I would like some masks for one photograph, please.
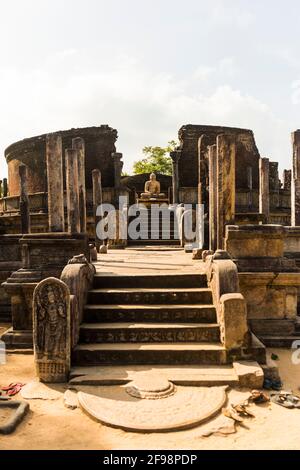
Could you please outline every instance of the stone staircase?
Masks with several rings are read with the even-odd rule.
[[[204,274],[187,274],[139,275],[95,275],[93,288],[89,291],[88,303],[85,307],[83,322],[80,327],[80,340],[73,352],[72,361],[73,368],[71,378],[85,377],[99,375],[95,383],[100,383],[107,372],[104,366],[112,366],[118,369],[118,373],[111,370],[109,376],[114,378],[113,382],[123,379],[128,381],[128,370],[133,369],[144,370],[162,367],[176,368],[175,375],[180,376],[179,383],[215,383],[218,376],[217,383],[233,383],[237,381],[237,377],[232,367],[232,359],[220,341],[220,328],[217,322],[216,311],[212,301],[212,294]],[[253,358],[252,350],[248,355]],[[187,367],[193,369],[188,372]],[[224,370],[219,369],[224,366]]]
[[[142,223],[142,227],[140,231],[140,238],[136,240],[132,240],[129,233],[128,245],[163,245],[175,246],[180,244],[178,237],[178,228],[173,211],[167,209],[158,217],[151,217],[151,212],[149,208],[147,211],[141,211],[139,218]],[[134,217],[129,217],[129,223],[136,218]],[[165,222],[167,217],[170,222],[169,225]]]

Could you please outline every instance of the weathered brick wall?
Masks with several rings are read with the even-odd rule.
[[[63,143],[63,150],[70,147],[73,138],[80,137],[84,138],[86,149],[86,188],[92,188],[92,180],[91,173],[93,169],[98,168],[102,174],[102,186],[110,187],[114,186],[114,172],[113,161],[111,157],[111,153],[116,151],[115,144],[117,137],[117,131],[106,125],[98,127],[90,127],[86,128],[72,129],[65,131],[57,131],[61,134]],[[8,164],[8,176],[9,192],[11,196],[19,195],[19,181],[18,168],[21,163],[26,164],[28,169],[28,189],[29,193],[45,192],[47,188],[46,159],[45,161],[46,134],[40,136],[29,138],[15,143],[8,147],[5,152],[5,156]]]
[[[255,141],[253,133],[251,130],[237,128],[218,126],[196,125],[183,125],[179,131],[179,137],[182,153],[179,163],[179,170],[180,186],[192,186],[196,187],[198,183],[198,140],[204,133],[208,138],[209,145],[215,144],[217,136],[221,134],[232,134],[236,135],[237,141],[236,178],[236,189],[247,188],[248,183],[246,167],[252,167],[252,179],[253,189],[258,189],[259,185],[259,166],[258,168],[259,153]]]

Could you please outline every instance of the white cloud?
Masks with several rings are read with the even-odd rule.
[[[210,73],[209,67],[201,66],[190,77],[180,80],[169,74],[156,73],[143,67],[136,59],[125,56],[119,57],[108,65],[104,61],[102,70],[87,71],[83,68],[77,68],[78,59],[76,51],[64,51],[47,60],[40,69],[19,75],[17,70],[10,69],[1,73],[0,80],[0,143],[2,150],[15,140],[44,132],[73,127],[108,124],[119,130],[118,150],[124,153],[125,169],[130,171],[133,162],[140,157],[142,148],[146,145],[164,145],[171,139],[176,138],[179,127],[188,123],[226,125],[250,128],[254,130],[261,153],[275,160],[282,160],[286,151],[289,132],[288,124],[274,116],[268,106],[254,97],[228,85],[216,85],[211,89],[207,89],[200,80],[195,93],[195,77],[205,79],[206,74]],[[237,69],[234,59],[226,58],[216,66],[217,70],[223,69],[229,76]],[[68,68],[60,71],[61,63],[68,59]],[[3,174],[6,166],[2,164],[1,169]]]

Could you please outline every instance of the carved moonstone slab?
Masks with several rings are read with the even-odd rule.
[[[39,283],[35,289],[33,297],[33,330],[34,350],[37,373],[40,380],[47,383],[57,383],[67,381],[70,369],[70,355],[71,351],[70,340],[70,294],[68,286],[63,282],[55,278],[47,278]]]
[[[129,384],[126,388],[126,392],[130,395],[137,398],[146,399],[152,399],[152,400],[164,398],[173,395],[176,391],[174,384],[170,382],[165,378],[147,377],[140,377],[134,381]]]
[[[168,396],[163,399],[141,399],[128,395],[126,387],[115,386],[103,387],[94,387],[96,394],[85,393],[81,391],[77,395],[81,408],[94,419],[99,421],[104,424],[130,431],[157,432],[185,429],[195,426],[211,418],[220,412],[226,401],[226,387],[188,387],[176,386],[176,393]]]

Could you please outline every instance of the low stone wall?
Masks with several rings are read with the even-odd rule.
[[[241,293],[240,294],[238,275],[236,266],[232,261],[226,252],[219,250],[212,256],[208,256],[206,260],[206,269],[208,284],[212,291],[214,304],[217,312],[218,322],[220,325],[221,341],[228,351],[239,349],[250,345],[250,339],[247,321],[246,301]]]
[[[285,257],[286,248],[297,250],[300,243],[298,237],[300,233],[299,229],[294,231],[292,227],[285,227],[278,225],[248,225],[244,226],[226,226],[225,246],[238,268],[239,273],[240,289],[247,302],[247,313],[252,331],[260,337],[264,335],[275,336],[294,335],[297,318],[298,302],[300,287],[300,270],[294,259]]]
[[[300,273],[290,273],[257,272],[253,273],[239,273],[240,289],[246,300],[247,304],[247,313],[252,331],[259,336],[262,335],[290,335],[294,333],[297,316],[298,290],[300,285]]]

